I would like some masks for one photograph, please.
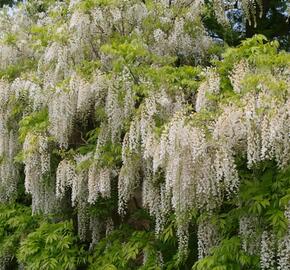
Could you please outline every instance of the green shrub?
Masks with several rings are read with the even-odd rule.
[[[26,270],[38,270],[42,269],[49,270],[71,270],[75,269],[86,261],[83,248],[78,245],[77,237],[74,235],[72,222],[67,221],[53,224],[51,223],[44,223],[36,230],[28,235],[26,239],[22,242],[17,256],[20,262],[24,265]]]
[[[35,229],[38,225],[39,217],[31,215],[31,208],[26,206],[15,204],[17,205],[8,205],[0,204],[0,264],[6,269],[11,269],[16,262],[16,254],[18,249],[20,245],[20,241],[29,233]]]

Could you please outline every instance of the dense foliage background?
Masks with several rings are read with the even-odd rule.
[[[127,270],[131,269],[256,270],[290,270],[290,26],[289,0],[234,1],[166,0],[64,0],[23,1],[0,1],[0,269],[74,269]]]

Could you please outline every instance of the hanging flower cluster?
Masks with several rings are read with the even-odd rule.
[[[28,133],[23,144],[23,149],[25,169],[25,188],[26,192],[32,194],[32,209],[34,213],[41,212],[49,213],[53,211],[54,207],[54,203],[53,202],[55,197],[54,192],[54,186],[52,182],[45,181],[45,178],[50,176],[50,154],[48,138],[44,135],[37,135],[30,133]]]

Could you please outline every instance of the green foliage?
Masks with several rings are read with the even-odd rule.
[[[240,42],[246,38],[249,38],[256,34],[263,34],[269,39],[273,40],[274,39],[278,40],[284,49],[289,50],[290,39],[289,30],[289,20],[287,19],[289,16],[289,0],[261,0],[254,6],[252,6],[252,12],[257,15],[248,19],[253,22],[246,21],[244,17],[245,13],[241,11],[241,6],[236,2],[235,6],[228,7],[227,13],[228,23],[218,23],[217,17],[215,14],[216,5],[214,1],[205,1],[205,6],[203,12],[203,22],[211,36],[220,38],[227,44],[231,46],[237,46]]]
[[[179,92],[185,94],[189,95],[194,93],[197,89],[199,84],[199,80],[201,79],[201,71],[200,67],[184,66],[176,67],[165,65],[164,67],[158,68],[149,67],[148,69],[144,70],[146,77],[152,81],[157,90],[162,86],[167,88],[169,93],[175,94]]]
[[[20,244],[20,242],[28,233],[32,231],[38,226],[39,218],[31,215],[31,211],[30,207],[19,205],[8,205],[0,204],[0,261],[4,261],[8,258],[9,261],[6,267],[11,267],[15,262],[16,254]]]
[[[26,269],[34,270],[39,269],[64,270],[77,269],[77,267],[85,263],[86,259],[83,248],[77,244],[77,238],[74,234],[72,224],[71,222],[61,222],[56,224],[44,223],[36,230],[28,235],[26,239],[22,242],[17,256],[20,262],[24,265]]]
[[[239,229],[239,220],[244,216],[257,218],[258,222],[255,223],[256,229],[256,235],[251,237],[259,237],[264,230],[268,230],[273,231],[278,238],[283,237],[288,227],[287,219],[284,215],[284,209],[289,202],[290,174],[290,167],[280,172],[277,168],[274,162],[265,162],[258,165],[252,171],[246,168],[244,161],[239,160],[239,171],[241,182],[239,197],[225,203],[220,213],[212,217],[211,222],[219,227],[219,232],[222,237],[222,239],[218,246],[213,248],[210,255],[196,262],[193,267],[194,270],[205,270],[252,269],[250,270],[260,269],[258,254],[253,255],[244,252],[241,245],[242,237],[235,234]]]
[[[122,38],[117,38],[108,43],[104,45],[103,45],[101,49],[103,53],[110,54],[116,56],[118,60],[115,65],[116,71],[117,71],[125,64],[133,64],[137,59],[144,58],[149,56],[149,52],[145,49],[141,42],[136,39],[130,40],[129,40]]]
[[[91,216],[99,218],[102,220],[107,218],[111,216],[116,210],[117,200],[116,202],[117,197],[115,196],[110,197],[112,198],[103,198],[99,197],[94,204],[90,206],[89,211]]]
[[[12,64],[5,69],[0,70],[0,79],[6,79],[10,81],[12,81],[16,78],[20,76],[23,72],[28,72],[26,71],[30,70],[35,67],[36,62],[32,59],[24,59],[26,60],[22,60],[15,64]]]
[[[83,249],[78,243],[78,239],[73,230],[72,222],[49,223],[40,216],[32,216],[30,207],[17,204],[12,205],[0,204],[0,262],[7,269],[17,269],[17,261],[22,263],[26,269],[36,270],[43,269],[77,269],[77,267],[86,263],[86,256]]]
[[[91,10],[93,8],[98,6],[101,7],[112,5],[118,1],[114,0],[84,0],[86,1],[81,1],[79,4],[80,9],[84,10],[85,11]]]
[[[204,258],[198,261],[192,268],[194,270],[226,270],[247,269],[256,270],[260,269],[259,266],[259,257],[255,256],[251,256],[247,254],[243,251],[239,237],[234,237],[227,239],[223,239],[218,247],[212,249],[211,255]]]
[[[58,22],[52,26],[50,25],[39,25],[33,24],[29,30],[32,40],[32,45],[35,50],[41,49],[40,50],[49,45],[49,43],[53,41],[57,42],[61,44],[66,44],[69,38],[68,32],[62,31],[58,31],[56,30],[60,27],[67,15],[68,10],[63,8],[59,10],[50,11],[51,13],[50,15],[53,19],[53,17],[57,17],[58,18]]]
[[[36,49],[40,46],[41,47],[47,46],[52,38],[52,35],[49,30],[50,30],[48,27],[44,26],[39,26],[33,25],[30,30],[30,31],[32,35],[32,39],[36,41],[35,42],[34,48]]]
[[[81,62],[77,68],[77,72],[86,79],[89,80],[91,79],[93,74],[94,74],[95,70],[99,68],[100,66],[100,65],[99,61],[96,60],[92,61],[88,61],[84,60],[82,63]]]
[[[287,205],[287,200],[290,196],[289,192],[290,186],[290,167],[284,170],[279,172],[274,163],[272,162],[259,164],[254,173],[250,172],[241,171],[243,180],[240,191],[240,200],[242,203],[241,211],[250,215],[258,216],[261,220],[261,224],[262,228],[270,228],[280,237],[284,235],[288,226],[286,218],[283,213],[284,209]]]
[[[27,6],[26,4],[26,9],[29,15],[33,18],[35,16],[37,16],[37,13],[42,12],[46,12],[50,6],[56,2],[56,0],[47,0],[43,1],[33,0],[29,0]]]
[[[98,156],[98,165],[102,167],[117,167],[121,165],[122,158],[121,160],[122,147],[120,143],[113,143],[109,141],[108,142],[101,146],[96,153]],[[95,150],[98,136],[100,130],[101,129],[97,128],[88,132],[85,137],[86,144],[81,146],[76,149],[77,152],[84,155]],[[90,165],[93,161],[91,160],[87,162],[84,162],[88,165],[82,164],[84,165],[79,166],[79,169],[83,169]]]
[[[242,37],[241,32],[233,29],[233,25],[232,24],[242,23],[241,19],[237,15],[235,19],[230,21],[229,20],[229,24],[225,25],[218,23],[215,13],[214,7],[212,1],[206,1],[206,3],[203,14],[203,21],[207,28],[210,32],[215,34],[228,44],[230,46],[237,46],[240,41]]]
[[[113,231],[108,237],[101,240],[97,245],[92,255],[89,259],[90,265],[88,269],[90,270],[97,269],[103,270],[108,269],[129,270],[130,269],[161,269],[157,262],[156,248],[154,246],[154,235],[152,232],[140,231],[135,231],[125,225],[118,230]],[[142,266],[144,252],[145,252],[148,259],[145,265]]]
[[[34,112],[22,118],[22,119],[19,123],[19,138],[20,142],[24,142],[26,136],[29,132],[32,133],[38,133],[45,132],[48,127],[49,123],[48,116],[48,110],[46,109],[42,109],[44,110]]]
[[[262,35],[255,35],[253,38],[244,40],[242,41],[241,45],[235,48],[229,48],[224,55],[223,63],[227,69],[232,68],[232,64],[237,62],[242,59],[246,59],[252,64],[260,66],[266,66],[272,63],[283,64],[287,64],[289,59],[289,55],[282,53],[285,58],[283,59],[279,57],[277,58],[272,56],[278,56],[278,51],[279,43],[276,41],[272,41],[268,42],[267,38]]]
[[[15,0],[1,0],[0,3],[0,8],[1,8],[5,5],[12,6],[19,1]]]
[[[254,67],[258,71],[246,76],[243,81],[243,94],[250,91],[259,91],[260,82],[263,81],[273,93],[275,93],[277,97],[281,97],[287,93],[287,87],[283,80],[275,77],[273,72],[278,70],[289,69],[290,55],[284,51],[278,51],[279,43],[276,41],[268,41],[266,37],[262,35],[255,35],[253,38],[244,40],[242,41],[240,46],[227,49],[223,55],[222,60],[214,60],[213,63],[217,68],[218,73],[221,77],[221,87],[222,95],[220,95],[220,101],[225,103],[229,99],[239,101],[239,95],[233,92],[229,77],[230,74],[235,64],[239,63],[241,60],[249,62],[250,67]]]
[[[121,144],[118,143],[114,144],[110,142],[111,143],[106,143],[105,145],[101,147],[98,154],[100,155],[100,157],[99,161],[101,166],[106,167],[106,166],[111,167],[115,165],[120,165],[122,160],[121,157],[122,148]]]
[[[6,33],[2,40],[2,42],[5,44],[12,45],[16,45],[17,40],[17,36],[16,35],[11,33]]]
[[[101,47],[101,51],[105,54],[112,56],[112,66],[113,72],[119,73],[125,70],[129,72],[130,75],[133,82],[138,85],[139,81],[138,70],[139,72],[142,66],[147,66],[151,61],[151,54],[138,39],[130,39],[121,37],[117,37]]]

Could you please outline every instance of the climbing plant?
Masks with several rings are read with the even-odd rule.
[[[4,7],[0,11],[0,200],[3,211],[1,215],[0,257],[1,269],[177,269],[284,269],[290,269],[290,140],[290,58],[287,45],[287,33],[275,36],[263,28],[263,21],[278,19],[287,28],[288,4],[282,1],[265,6],[265,1],[157,1],[86,0],[82,1],[37,1],[31,0]]]

